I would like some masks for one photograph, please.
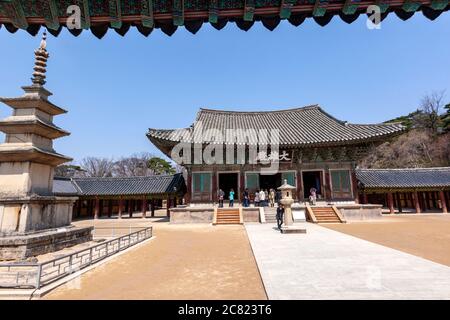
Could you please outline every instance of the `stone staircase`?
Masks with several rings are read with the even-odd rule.
[[[277,208],[271,207],[264,207],[264,213],[266,221],[266,223],[276,223],[276,214]]]
[[[323,207],[319,207],[315,206],[311,208],[317,220],[317,223],[341,223],[340,219],[331,206]]]
[[[216,218],[215,225],[226,225],[237,224],[241,224],[240,213],[239,208],[229,208],[231,209],[225,208],[218,208],[217,210],[217,214]]]

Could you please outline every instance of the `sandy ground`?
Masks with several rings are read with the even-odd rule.
[[[83,275],[77,280],[69,282],[48,294],[44,299],[207,299],[267,299],[245,230],[243,226],[227,226],[215,227],[208,225],[171,225],[166,222],[153,223],[156,238],[145,244]],[[115,226],[127,227],[149,225],[149,220],[138,219],[110,220],[96,220],[96,226],[108,228]],[[93,220],[79,221],[77,225],[89,225]]]
[[[423,214],[421,215],[406,215],[384,216],[382,220],[378,222],[374,221],[343,224],[322,224],[322,226],[366,240],[408,253],[445,265],[450,266],[450,214],[430,215]]]

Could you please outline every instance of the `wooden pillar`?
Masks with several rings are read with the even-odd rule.
[[[167,203],[167,209],[166,211],[167,217],[170,217],[170,207],[171,201],[170,196],[168,196],[166,201]]]
[[[351,171],[352,187],[352,191],[355,203],[357,204],[359,203],[358,188],[358,181],[356,176],[356,172],[355,169],[352,169]]]
[[[368,196],[366,192],[363,192],[363,204],[368,204]]]
[[[100,204],[100,200],[97,198],[95,198],[95,204],[94,215],[94,219],[98,219],[99,218]]]
[[[108,200],[108,217],[111,218],[113,209],[113,204],[112,200]]]
[[[128,200],[129,203],[128,208],[129,206],[128,210],[129,216],[131,219],[133,215],[134,205],[134,200]]]
[[[323,190],[324,188],[324,195],[323,193],[324,199],[324,200],[329,201],[333,200],[332,199],[331,183],[330,178],[330,172],[328,167],[325,171],[325,175],[326,176],[322,177],[322,171],[320,171],[321,175],[321,181],[323,181],[322,178],[324,178],[325,184]]]
[[[297,198],[299,202],[302,201],[303,201],[303,186],[302,175],[300,170],[297,170],[296,174],[297,176]]]
[[[77,212],[76,216],[79,217],[81,216],[82,204],[83,201],[80,197],[77,202]]]
[[[155,215],[155,201],[153,198],[151,201],[151,217],[154,217]]]
[[[443,213],[448,213],[448,210],[445,197],[445,194],[443,190],[442,190],[438,192],[440,193],[439,194],[442,210]]]
[[[146,219],[144,218],[146,218],[146,213],[148,208],[147,201],[147,200],[144,196],[142,199],[142,218]]]
[[[403,211],[401,200],[400,193],[396,192],[398,193],[395,193],[396,200],[399,213],[402,213]]]
[[[187,174],[186,189],[185,200],[185,204],[188,205],[191,203],[192,191],[192,172],[190,168],[187,168]]]
[[[212,195],[212,202],[214,203],[218,202],[218,196],[217,198],[219,186],[219,176],[215,170],[214,170],[212,174],[212,182],[211,180],[212,186],[211,185]]]
[[[388,192],[387,195],[387,202],[390,213],[390,214],[394,214],[395,212],[394,205],[394,201],[392,192]]]
[[[240,193],[238,194],[238,198],[240,203],[243,203],[244,198],[243,196],[245,189],[245,172],[243,171],[242,170],[239,174],[239,190],[236,192]]]
[[[124,202],[123,198],[121,196],[119,199],[118,217],[120,219],[122,219],[123,206]]]
[[[413,194],[414,201],[414,205],[416,213],[420,214],[421,212],[421,208],[420,203],[419,194],[416,190]]]

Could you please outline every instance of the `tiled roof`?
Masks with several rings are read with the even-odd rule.
[[[53,182],[53,192],[55,195],[64,196],[68,196],[73,195],[75,196],[79,194],[79,191],[74,184],[71,179],[67,178],[55,178]]]
[[[176,174],[174,175],[148,176],[146,177],[134,177],[118,178],[114,177],[110,178],[73,178],[70,182],[75,190],[77,190],[77,195],[82,196],[104,196],[127,195],[135,195],[175,193],[183,189],[184,187],[184,179],[182,174]],[[68,186],[67,181],[58,180],[54,180],[54,187],[53,189],[55,194],[67,194],[67,191],[73,190]]]
[[[244,130],[255,129],[256,133],[260,129],[280,129],[280,145],[316,145],[333,143],[344,144],[361,141],[378,140],[402,131],[404,127],[400,124],[351,124],[336,119],[324,111],[318,105],[300,108],[265,112],[242,112],[200,109],[194,125],[189,128],[177,130],[171,130],[149,129],[147,136],[152,140],[175,142],[181,141],[209,143],[208,139],[199,135],[190,138],[190,133],[194,132],[193,126],[202,126],[202,132],[212,129],[221,130],[223,137],[226,133],[225,130],[230,129],[237,134],[237,144],[257,144],[257,134],[250,134],[246,137]]]
[[[3,23],[6,29],[12,34],[20,28],[35,36],[42,26],[46,26],[51,35],[58,36],[63,28],[67,27],[68,31],[75,36],[79,36],[84,29],[89,29],[96,37],[101,38],[111,29],[123,36],[134,26],[143,36],[149,36],[154,29],[160,29],[166,34],[170,36],[180,27],[195,35],[204,24],[208,23],[217,30],[223,29],[227,23],[235,23],[239,29],[247,31],[254,25],[260,21],[264,27],[271,31],[275,29],[283,21],[289,21],[291,25],[298,27],[307,19],[313,20],[322,27],[328,24],[336,16],[335,20],[339,18],[347,23],[358,23],[357,18],[368,11],[369,5],[378,5],[383,20],[388,14],[394,14],[403,20],[411,18],[416,12],[421,11],[425,17],[431,20],[435,19],[443,12],[448,10],[449,6],[447,1],[416,0],[412,1],[379,1],[373,0],[357,1],[335,0],[319,1],[293,0],[289,1],[271,0],[256,1],[238,0],[218,1],[196,0],[171,1],[163,0],[142,1],[132,0],[84,0],[80,3],[76,1],[60,0],[45,1],[29,0],[5,0],[0,2],[0,29]],[[67,7],[73,3],[79,3],[83,17],[79,28],[68,27],[64,22],[67,17]]]
[[[356,170],[356,174],[358,181],[366,188],[419,188],[442,187],[450,187],[450,167],[444,167],[440,168],[428,168],[406,169],[360,169]]]

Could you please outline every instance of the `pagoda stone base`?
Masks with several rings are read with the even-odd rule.
[[[92,240],[92,228],[81,228],[71,225],[73,206],[77,198],[73,197],[35,196],[29,197],[0,199],[0,260],[20,260],[39,255],[60,250],[64,248]]]
[[[56,251],[92,240],[92,233],[93,227],[86,227],[82,228],[71,226],[63,228],[50,230],[24,235],[0,237],[0,261],[11,260],[23,260],[32,257]]]
[[[0,199],[0,238],[4,236],[18,236],[51,229],[70,226],[72,219],[73,206],[77,198],[73,197],[36,196],[35,196],[29,197]]]

